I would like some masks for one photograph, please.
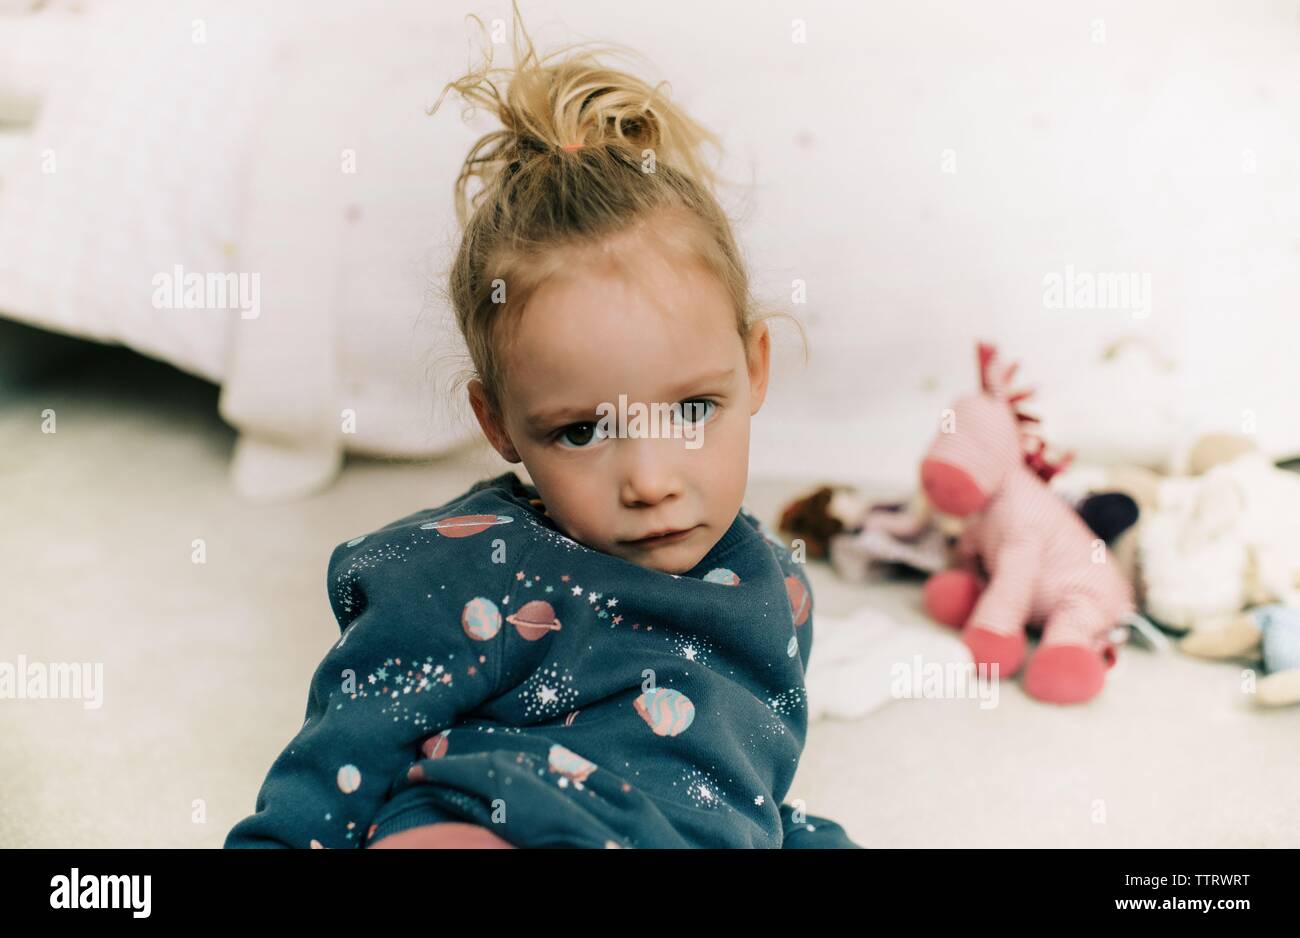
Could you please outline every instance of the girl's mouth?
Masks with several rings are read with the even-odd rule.
[[[699,525],[665,534],[624,542],[640,549],[651,549],[679,542],[689,536]]]

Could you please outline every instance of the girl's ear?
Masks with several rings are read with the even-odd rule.
[[[750,383],[751,415],[756,414],[764,402],[769,377],[770,357],[770,338],[768,326],[765,321],[760,321],[752,327],[746,349],[746,357]]]
[[[481,380],[475,377],[470,382],[468,388],[469,401],[481,428],[489,441],[506,462],[517,463],[522,461],[511,441],[500,416],[488,401]]]

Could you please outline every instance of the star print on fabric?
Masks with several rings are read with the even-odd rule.
[[[617,606],[618,602],[617,598],[610,598],[606,603],[606,607],[610,607]]]
[[[669,642],[673,653],[685,658],[689,661],[701,664],[708,667],[714,650],[713,644],[705,637],[701,635],[683,635],[671,633],[663,637]]]
[[[567,583],[570,579],[570,575],[566,574],[565,575],[561,575],[561,581]]]
[[[525,577],[524,571],[518,571],[516,574],[516,581],[522,581]]]
[[[581,596],[583,593],[582,587],[575,585],[572,589],[572,595],[577,596]]]
[[[703,770],[697,768],[687,771],[682,775],[681,780],[686,786],[687,793],[691,801],[696,807],[714,809],[725,807],[732,810],[723,797],[721,787],[713,777]]]
[[[531,718],[555,716],[573,709],[578,697],[578,691],[573,685],[573,674],[566,668],[553,665],[540,668],[532,674],[519,690],[518,699],[523,707],[524,715]]]
[[[446,655],[445,663],[435,663],[431,655],[422,662],[412,661],[407,669],[400,658],[389,658],[367,676],[366,683],[350,693],[344,693],[344,699],[362,707],[367,699],[378,699],[385,702],[379,712],[392,717],[393,722],[405,721],[414,726],[425,726],[430,716],[418,701],[436,692],[435,688],[452,685],[453,677],[448,665],[454,663],[455,654]],[[466,672],[471,679],[479,672],[472,664]],[[342,709],[343,704],[339,702],[334,709]]]
[[[764,796],[760,794],[754,798],[754,804],[757,806],[762,806],[765,802]]]

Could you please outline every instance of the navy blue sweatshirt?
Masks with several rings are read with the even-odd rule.
[[[509,472],[480,482],[441,508],[422,510],[334,548],[328,567],[329,600],[343,634],[314,672],[303,727],[274,762],[257,796],[256,811],[229,831],[225,847],[360,847],[407,828],[449,819],[481,824],[517,847],[856,847],[839,825],[784,802],[804,745],[807,723],[804,677],[813,639],[812,597],[806,577],[774,533],[744,508],[697,567],[681,575],[662,573],[586,547],[564,535],[544,511],[536,489]]]

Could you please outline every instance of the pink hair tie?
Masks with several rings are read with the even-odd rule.
[[[574,143],[570,144],[566,144],[562,146],[563,150],[571,152],[582,148],[584,144],[580,143]]]

